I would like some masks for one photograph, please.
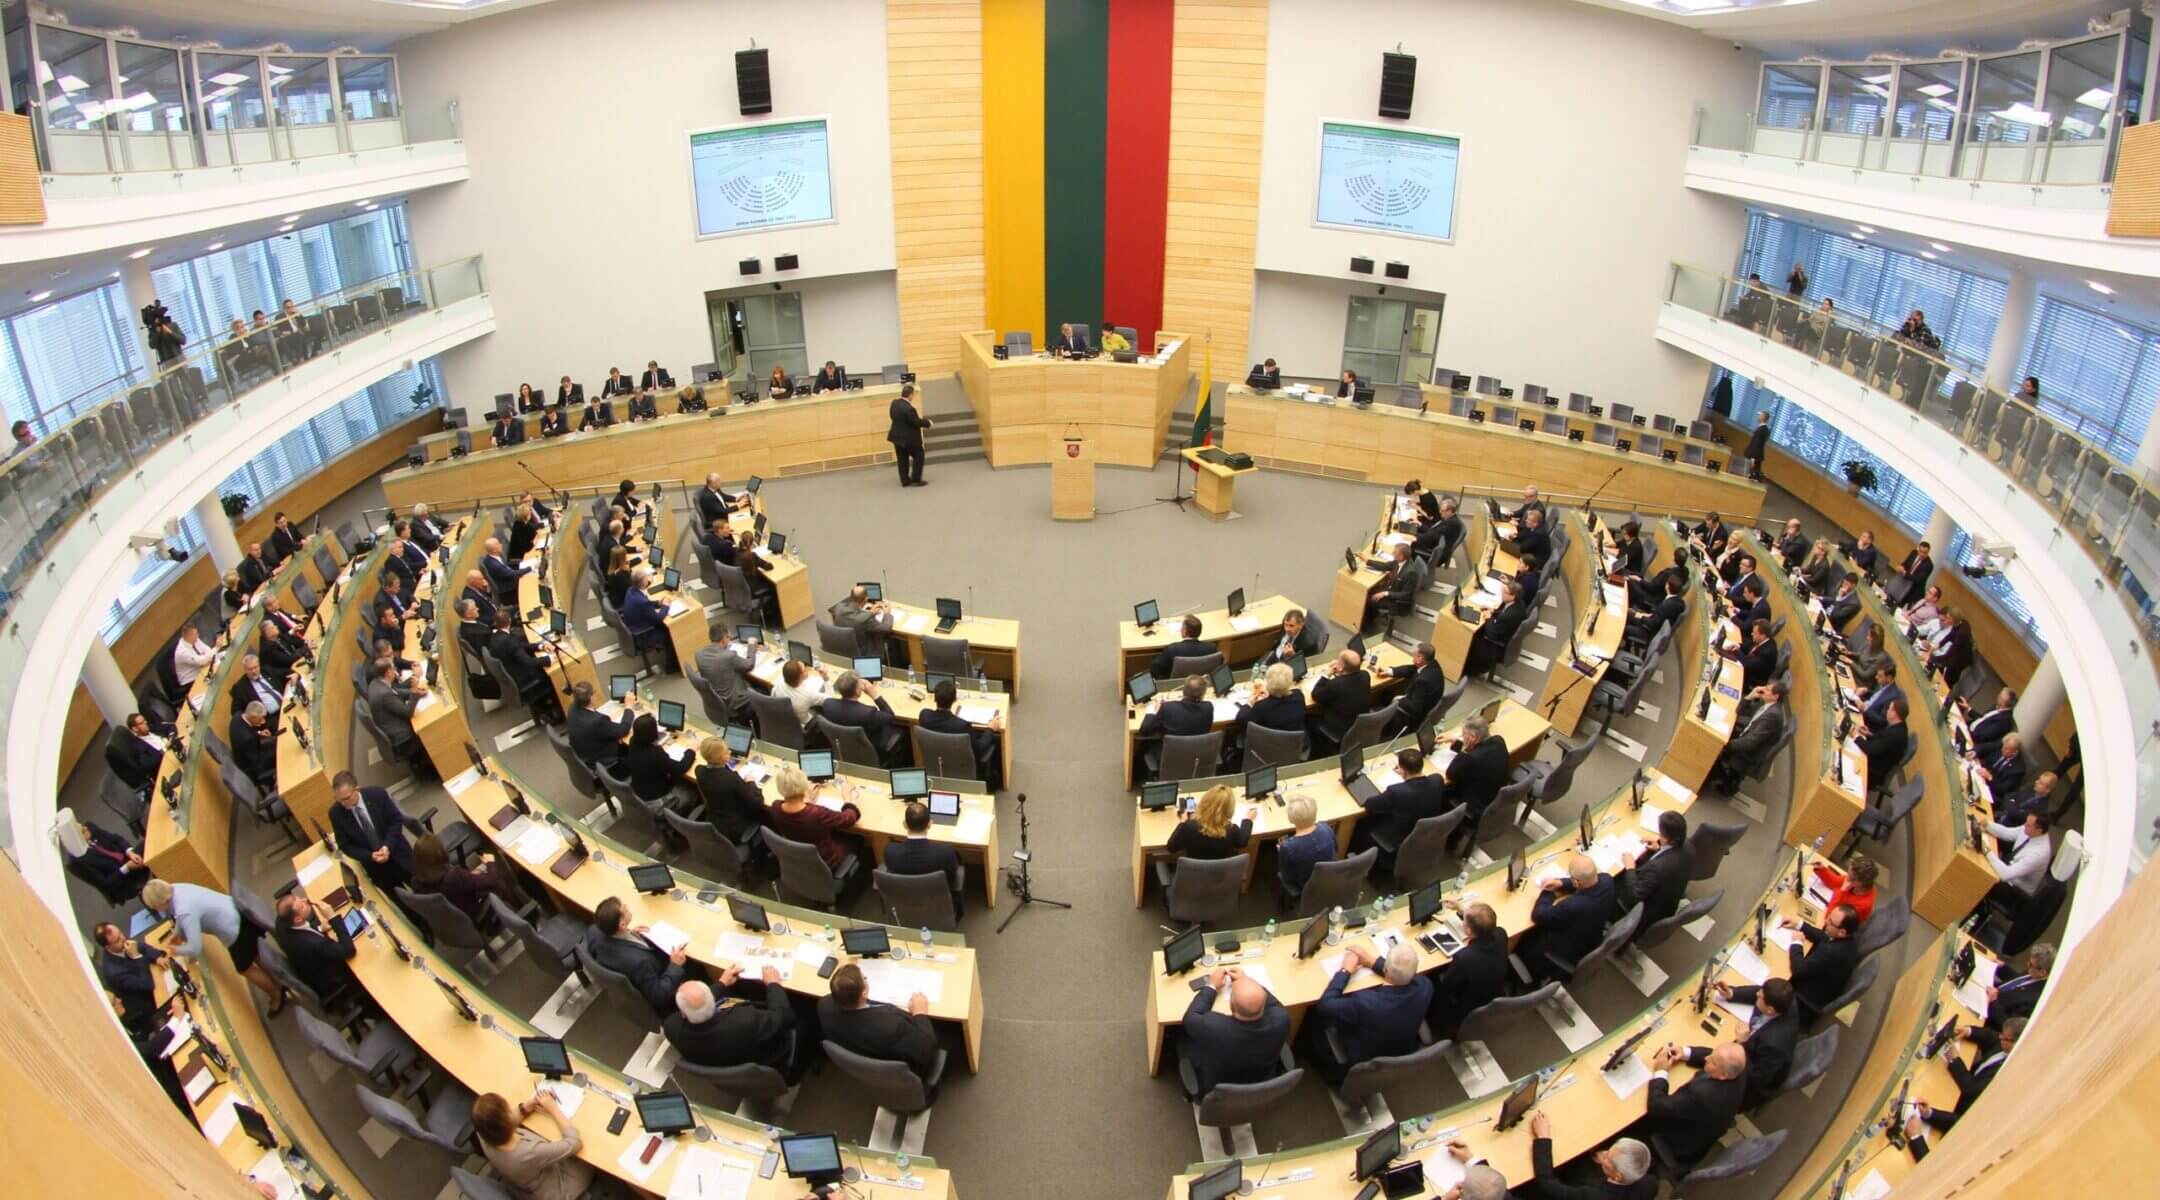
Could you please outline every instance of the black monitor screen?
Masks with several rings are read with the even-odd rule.
[[[735,628],[735,635],[737,640],[753,644],[762,644],[764,637],[764,631],[760,626],[752,624],[738,624]]]
[[[1156,686],[1151,674],[1147,671],[1141,671],[1128,680],[1128,691],[1134,703],[1144,703],[1153,698],[1156,693]]]
[[[828,1176],[837,1178],[843,1170],[839,1144],[836,1137],[830,1134],[789,1134],[778,1137],[779,1150],[790,1178],[818,1179]]]
[[[673,887],[673,877],[669,867],[661,862],[629,866],[628,874],[634,888],[643,893],[656,894],[668,891]]]
[[[1412,892],[1409,899],[1409,920],[1412,925],[1421,925],[1436,916],[1441,906],[1441,885],[1437,880]]]
[[[1235,674],[1227,664],[1218,664],[1210,676],[1210,685],[1217,696],[1226,696],[1235,685]]]
[[[750,750],[754,732],[746,727],[731,725],[724,730],[724,740],[733,754],[744,754]]]
[[[663,570],[662,585],[664,590],[675,590],[681,587],[681,579],[679,570],[669,566]]]
[[[1277,768],[1273,766],[1263,766],[1247,773],[1245,781],[1245,793],[1247,798],[1254,799],[1268,795],[1275,791],[1277,784]]]
[[[1141,806],[1143,810],[1156,811],[1171,807],[1177,800],[1179,784],[1175,781],[1152,781],[1144,784],[1141,797]]]
[[[787,656],[789,660],[798,662],[808,665],[814,663],[814,650],[808,643],[790,640],[787,646]]]
[[[1196,925],[1164,942],[1164,951],[1166,974],[1177,975],[1192,968],[1198,962],[1204,951],[1204,939],[1200,927]]]
[[[769,922],[766,911],[760,904],[737,895],[729,895],[728,900],[728,908],[733,919],[739,924],[751,930],[762,932],[769,930]]]
[[[641,1126],[646,1132],[666,1136],[685,1131],[693,1127],[690,1105],[686,1096],[677,1092],[657,1092],[635,1096],[635,1102]]]
[[[1150,600],[1134,605],[1135,624],[1149,626],[1159,623],[1160,617],[1158,601]]]
[[[558,638],[568,635],[568,615],[560,610],[549,611],[549,626],[550,634]]]
[[[882,585],[881,581],[871,580],[859,581],[858,585],[865,591],[867,602],[879,602],[883,600]]]
[[[1355,1164],[1355,1178],[1360,1180],[1369,1179],[1385,1170],[1400,1153],[1401,1148],[1399,1123],[1391,1123],[1370,1136],[1357,1150]]]
[[[956,621],[962,618],[962,606],[960,600],[947,598],[938,598],[935,602],[935,608],[936,614],[940,620]]]
[[[1296,957],[1300,959],[1308,959],[1314,956],[1324,944],[1329,928],[1329,921],[1323,917],[1315,917],[1307,922],[1300,932]]]
[[[1229,593],[1226,603],[1228,614],[1234,617],[1243,613],[1246,602],[1246,598],[1243,588],[1238,588]]]
[[[834,777],[834,757],[832,751],[804,751],[799,754],[799,766],[806,776],[813,781],[827,780]]]
[[[895,800],[910,800],[928,794],[928,773],[922,768],[901,768],[893,770],[890,774],[890,791]]]
[[[925,672],[925,685],[928,690],[933,693],[943,684],[952,684],[957,685],[958,680],[953,674],[936,672]]]
[[[1517,1125],[1535,1104],[1538,1092],[1538,1079],[1534,1074],[1523,1080],[1505,1100],[1494,1126],[1496,1131],[1506,1131]]]
[[[686,717],[685,706],[679,702],[660,699],[657,703],[657,722],[662,729],[670,731],[680,731],[685,727]]]
[[[1364,766],[1365,746],[1357,745],[1343,751],[1340,760],[1340,777],[1345,783],[1360,773]]]
[[[1221,1200],[1238,1194],[1243,1184],[1242,1163],[1238,1160],[1233,1160],[1225,1166],[1193,1181],[1188,1190],[1188,1200]]]
[[[551,587],[546,585],[540,585],[537,590],[539,605],[544,608],[551,609],[555,608],[553,591]]]
[[[529,1071],[552,1078],[562,1078],[572,1073],[565,1043],[559,1038],[534,1036],[526,1036],[518,1038]]]
[[[243,1103],[234,1103],[234,1113],[243,1131],[260,1146],[266,1149],[275,1149],[279,1144],[265,1118],[255,1108]]]
[[[847,953],[860,957],[873,957],[888,954],[890,947],[887,931],[881,926],[849,927],[842,932],[842,944]]]

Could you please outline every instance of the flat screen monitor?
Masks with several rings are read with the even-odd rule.
[[[1177,802],[1179,789],[1177,781],[1150,781],[1143,785],[1140,802],[1141,808],[1146,811],[1158,811],[1170,808]]]
[[[729,895],[727,899],[731,917],[739,924],[748,929],[759,932],[769,931],[770,925],[766,910],[759,904],[740,895]]]
[[[849,954],[858,957],[879,957],[890,953],[890,941],[886,930],[883,926],[872,925],[851,927],[842,931],[842,946]]]
[[[1163,947],[1166,974],[1174,976],[1184,973],[1196,965],[1204,952],[1204,938],[1200,926],[1196,925],[1166,940]]]
[[[1359,1180],[1370,1179],[1384,1171],[1401,1152],[1400,1125],[1392,1122],[1373,1134],[1359,1146],[1355,1156],[1354,1177]]]
[[[635,864],[628,869],[629,878],[634,888],[643,894],[660,894],[673,890],[674,880],[670,868],[664,863]]]
[[[935,612],[940,621],[957,621],[962,619],[962,605],[958,599],[946,598],[938,598],[935,602]]]
[[[636,675],[626,674],[612,674],[609,680],[609,694],[611,700],[619,702],[624,700],[633,693],[636,683]]]
[[[540,585],[537,590],[537,594],[539,605],[544,608],[551,609],[555,608],[553,589],[546,585]]]
[[[941,685],[952,684],[956,686],[959,681],[957,677],[949,673],[933,672],[925,672],[925,686],[928,691],[934,694]]]
[[[1153,599],[1135,604],[1134,609],[1134,619],[1136,624],[1144,627],[1156,625],[1160,620],[1159,603]]]
[[[669,591],[678,590],[681,585],[681,578],[679,570],[673,567],[666,567],[662,573],[662,588]]]
[[[649,1133],[668,1137],[689,1130],[695,1126],[687,1096],[677,1092],[653,1092],[635,1096],[635,1103],[641,1127]]]
[[[1329,121],[1321,123],[1315,224],[1444,241],[1453,239],[1461,138],[1448,133],[1395,126],[1379,126]]]
[[[1506,1098],[1495,1122],[1494,1129],[1503,1132],[1511,1129],[1521,1121],[1535,1104],[1538,1092],[1538,1078],[1534,1074],[1525,1078]]]
[[[1235,674],[1227,664],[1218,664],[1210,674],[1209,683],[1217,697],[1226,696],[1235,686]]]
[[[800,768],[808,779],[814,782],[832,779],[835,773],[833,752],[827,750],[805,750],[800,753],[798,761]]]
[[[1244,589],[1236,588],[1227,596],[1226,605],[1229,616],[1234,617],[1241,615],[1245,609],[1246,599]]]
[[[744,754],[749,752],[753,738],[753,731],[749,728],[730,724],[723,732],[723,737],[731,752],[735,754]]]
[[[735,628],[735,636],[737,640],[755,645],[764,643],[764,632],[761,626],[753,624],[738,624]]]
[[[1632,421],[1634,411],[1630,405],[1616,403],[1610,406],[1610,416],[1615,422]]]
[[[858,677],[867,681],[877,681],[883,679],[883,659],[873,656],[852,658],[851,668]]]
[[[865,598],[869,602],[875,603],[883,600],[882,585],[881,581],[873,580],[858,581],[858,586],[863,589],[866,594]]]
[[[723,237],[748,231],[833,222],[835,216],[826,119],[820,118],[762,122],[693,131],[688,134],[697,238]]]
[[[1232,1160],[1226,1165],[1202,1176],[1190,1183],[1186,1200],[1224,1200],[1239,1193],[1243,1185],[1242,1160]]]
[[[567,636],[568,630],[568,615],[560,610],[550,610],[549,615],[549,630],[551,635],[558,638]]]
[[[1344,749],[1340,757],[1340,779],[1346,783],[1361,773],[1365,762],[1365,747],[1361,744]]]
[[[891,771],[889,781],[891,794],[895,800],[904,802],[927,796],[929,791],[927,771],[920,768],[900,768]]]
[[[1148,702],[1156,693],[1156,685],[1151,673],[1147,671],[1141,671],[1130,678],[1127,685],[1132,700],[1135,704]]]
[[[787,656],[789,660],[809,665],[813,664],[815,660],[814,650],[808,643],[791,640],[787,643]]]
[[[1245,779],[1245,795],[1247,799],[1257,799],[1272,794],[1277,787],[1277,767],[1269,765],[1257,768],[1247,773]]]
[[[770,533],[768,541],[768,549],[774,556],[785,555],[787,544],[787,536],[783,533],[775,531]]]
[[[1409,898],[1409,922],[1413,925],[1421,925],[1433,919],[1440,912],[1442,896],[1440,881],[1435,881],[1413,891]]]
[[[246,1104],[235,1102],[234,1113],[242,1130],[258,1145],[266,1149],[275,1149],[279,1144],[266,1120],[258,1110]]]
[[[777,1139],[780,1155],[789,1177],[803,1179],[816,1183],[831,1183],[839,1180],[843,1172],[840,1147],[836,1136],[831,1134],[783,1134]]]
[[[572,1070],[565,1043],[559,1038],[539,1036],[520,1036],[519,1041],[527,1068],[531,1072],[554,1080],[568,1076]]]
[[[1300,931],[1296,957],[1300,959],[1308,959],[1317,954],[1325,942],[1329,929],[1329,921],[1323,916],[1319,916],[1307,921]]]
[[[686,707],[680,702],[660,699],[657,703],[657,723],[664,730],[671,732],[679,732],[686,726]]]

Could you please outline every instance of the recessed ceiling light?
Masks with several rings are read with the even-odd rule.
[[[2087,285],[2089,288],[2102,295],[2113,295],[2115,290],[2110,286],[2098,281],[2088,280]]]
[[[1945,244],[1938,242],[1931,242],[1930,245],[1937,251],[1945,253],[1950,252],[1952,248]]]
[[[155,247],[145,247],[132,252],[127,256],[132,260],[139,260],[146,257],[155,251]]]
[[[41,303],[50,298],[53,293],[49,290],[35,292],[29,296],[32,303]]]
[[[288,224],[297,222],[303,214],[296,214],[285,216],[282,220]]]
[[[1857,240],[1865,240],[1867,235],[1857,230],[1850,232],[1849,236]]]
[[[1783,219],[1782,214],[1775,212],[1767,212],[1765,215],[1772,219]]]
[[[122,278],[122,273],[116,270],[112,272],[110,278],[114,279],[118,279]]]
[[[368,200],[354,202],[354,207],[359,208],[371,207],[372,202]]]
[[[215,242],[206,247],[206,251],[217,251],[224,248],[225,243],[221,242]]]
[[[1933,251],[1924,251],[1920,255],[1925,259],[1930,260],[1934,260],[1938,257]]]
[[[1856,227],[1863,233],[1872,234],[1878,231],[1873,227],[1862,224]]]

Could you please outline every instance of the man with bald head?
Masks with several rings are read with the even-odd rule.
[[[1359,652],[1345,648],[1312,688],[1313,715],[1309,718],[1313,757],[1324,757],[1338,752],[1341,740],[1358,718],[1371,707],[1371,681]]]
[[[1668,1071],[1687,1060],[1687,1050],[1670,1042],[1653,1054],[1646,1115],[1630,1131],[1646,1141],[1658,1137],[1681,1166],[1691,1168],[1714,1150],[1742,1108],[1746,1095],[1747,1052],[1740,1042],[1727,1042],[1712,1050],[1698,1075],[1678,1089],[1670,1089]]]
[[[1352,1066],[1370,1059],[1411,1053],[1420,1047],[1419,1031],[1432,997],[1433,982],[1418,973],[1418,950],[1409,942],[1397,942],[1382,959],[1370,947],[1359,945],[1346,948],[1341,964],[1315,1007],[1321,1020],[1308,1023],[1311,1057],[1330,1086],[1337,1085]],[[1351,992],[1345,991],[1355,976],[1366,968],[1382,978],[1382,985]]]
[[[1531,1115],[1533,1179],[1522,1195],[1540,1200],[1654,1200],[1659,1191],[1658,1180],[1651,1170],[1653,1160],[1648,1146],[1636,1138],[1624,1137],[1567,1165],[1565,1169],[1555,1169],[1552,1122],[1543,1111]]]
[[[693,502],[699,517],[701,525],[709,527],[716,521],[726,520],[734,509],[747,506],[750,501],[750,493],[731,494],[724,490],[720,473],[712,472],[706,476],[703,486],[693,494]]]
[[[1569,973],[1563,963],[1575,963],[1601,943],[1607,926],[1619,915],[1614,879],[1599,872],[1591,857],[1578,852],[1569,859],[1566,879],[1546,879],[1532,912],[1532,925],[1518,945],[1518,954],[1536,983],[1565,979]]]
[[[476,606],[475,619],[488,629],[493,629],[496,603],[487,578],[479,569],[468,570],[460,600],[472,600]]]
[[[889,634],[893,625],[893,616],[886,602],[869,600],[867,588],[859,584],[852,588],[846,598],[834,605],[831,611],[833,623],[855,632],[859,655],[885,658]]]
[[[1184,1017],[1179,1052],[1183,1065],[1190,1067],[1190,1099],[1197,1101],[1219,1084],[1263,1082],[1279,1072],[1281,1050],[1289,1037],[1290,1017],[1283,1005],[1256,981],[1234,969],[1216,969],[1197,991]],[[1228,1013],[1214,1012],[1217,994],[1228,988]]]
[[[785,1071],[791,1068],[787,1052],[795,1017],[788,1003],[779,972],[770,965],[762,969],[762,996],[755,1002],[730,996],[716,999],[713,988],[699,979],[682,982],[675,992],[676,1010],[663,1020],[662,1031],[684,1060],[700,1066],[719,1068],[756,1063]],[[739,964],[725,967],[718,980],[724,990],[736,990],[743,970]]]

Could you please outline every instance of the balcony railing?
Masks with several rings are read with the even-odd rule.
[[[1735,151],[1782,162],[1819,164],[1881,174],[1884,182],[1907,181],[1914,190],[1940,191],[1942,183],[1956,183],[1974,199],[2039,208],[2089,208],[2106,204],[2120,132],[2112,125],[2082,133],[2063,127],[2012,121],[1985,114],[1958,141],[1942,136],[1901,136],[1881,121],[1863,122],[1860,128],[1820,128],[1808,117],[1795,124],[1762,124],[1756,111],[1722,111],[1697,107],[1692,147]]]

